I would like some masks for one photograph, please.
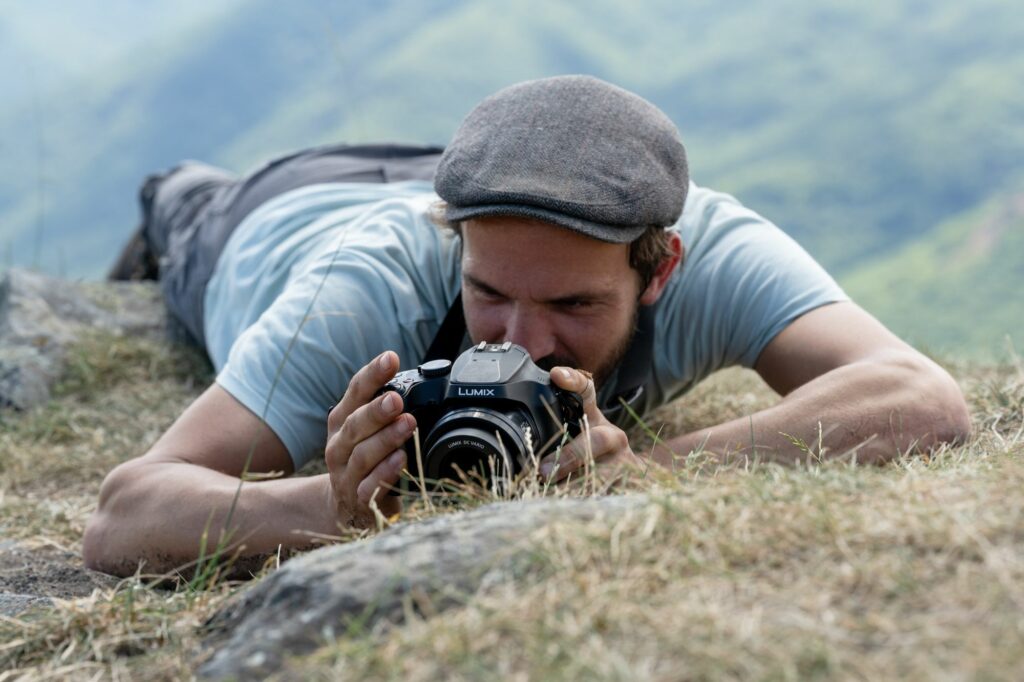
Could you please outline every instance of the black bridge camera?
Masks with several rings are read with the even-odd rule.
[[[499,345],[482,343],[462,353],[453,363],[447,360],[426,361],[416,369],[398,373],[377,395],[392,389],[403,397],[405,411],[416,417],[420,440],[420,473],[414,437],[406,441],[407,468],[414,480],[423,480],[431,491],[446,479],[458,481],[464,479],[488,481],[495,477],[511,480],[527,465],[531,451],[538,459],[562,443],[564,433],[570,438],[579,434],[583,410],[582,399],[578,394],[560,389],[551,383],[549,373],[536,365],[523,347],[507,342]]]

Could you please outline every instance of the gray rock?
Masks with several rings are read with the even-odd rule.
[[[158,339],[168,337],[168,315],[157,285],[153,282],[71,282],[20,269],[13,268],[0,275],[0,407],[23,409],[45,402],[50,397],[50,388],[59,377],[67,349],[86,329],[101,330],[120,335],[140,335]]]
[[[197,672],[207,678],[260,679],[282,667],[283,658],[312,651],[343,634],[350,628],[371,629],[379,623],[400,621],[408,595],[414,595],[413,608],[426,599],[435,613],[461,601],[481,588],[520,576],[534,561],[532,533],[553,522],[613,517],[649,506],[650,502],[640,495],[581,499],[550,499],[492,504],[469,512],[435,517],[418,523],[401,524],[368,540],[328,547],[292,560],[271,576],[252,586],[211,618],[205,648],[213,653]]]
[[[33,608],[49,606],[52,602],[48,597],[0,592],[0,616],[15,617]]]

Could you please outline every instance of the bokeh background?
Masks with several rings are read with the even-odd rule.
[[[1024,5],[1017,0],[858,2],[846,0],[622,1],[492,0],[291,0],[182,0],[161,3],[124,0],[0,0],[0,269],[18,265],[73,279],[100,279],[137,221],[136,189],[145,175],[191,157],[240,172],[293,149],[330,142],[400,141],[445,144],[467,110],[492,91],[519,80],[565,73],[591,73],[638,92],[665,110],[682,131],[696,182],[735,194],[795,237],[832,272],[852,296],[900,334],[928,352],[992,359],[1024,347]]]

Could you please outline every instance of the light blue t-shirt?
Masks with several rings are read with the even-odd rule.
[[[460,239],[430,222],[428,209],[437,198],[428,182],[406,182],[389,184],[339,183],[308,186],[272,199],[248,216],[229,237],[205,296],[205,335],[219,384],[269,425],[287,447],[297,469],[324,452],[327,410],[341,398],[353,374],[383,350],[395,349],[405,370],[418,365],[460,288]],[[686,249],[684,264],[672,276],[655,309],[653,372],[641,402],[644,413],[681,395],[717,369],[733,365],[752,367],[768,342],[797,317],[821,305],[847,298],[831,277],[785,233],[729,196],[691,184],[683,214],[677,226]]]

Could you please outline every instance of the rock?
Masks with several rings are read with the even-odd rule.
[[[23,409],[45,402],[50,397],[50,388],[59,376],[67,349],[85,330],[101,330],[120,335],[139,335],[155,338],[168,338],[168,315],[156,282],[71,282],[12,267],[0,277],[0,407]]]
[[[28,610],[38,607],[43,607],[48,606],[52,603],[49,598],[32,595],[16,594],[0,592],[0,616],[15,617]]]
[[[260,679],[281,668],[284,657],[310,652],[343,633],[356,618],[364,631],[383,621],[394,623],[401,619],[407,594],[415,596],[414,606],[426,599],[434,613],[459,602],[482,587],[514,578],[531,565],[534,532],[561,521],[585,521],[606,516],[617,516],[649,506],[649,501],[640,495],[579,499],[546,499],[492,504],[473,511],[440,516],[420,522],[399,525],[367,540],[328,547],[289,561],[280,570],[245,591],[211,618],[205,649],[213,652],[197,672],[207,678]]]

